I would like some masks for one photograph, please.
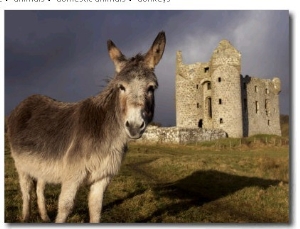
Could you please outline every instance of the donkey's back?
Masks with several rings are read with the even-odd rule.
[[[7,122],[8,132],[8,136],[12,150],[13,156],[16,156],[20,154],[28,154],[43,158],[44,160],[51,159],[59,159],[63,156],[62,154],[66,149],[70,143],[73,134],[76,121],[75,113],[76,113],[77,104],[66,103],[60,102],[48,97],[41,95],[32,95],[20,103],[12,112],[8,118]]]

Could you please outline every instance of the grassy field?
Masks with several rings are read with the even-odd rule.
[[[161,222],[170,223],[245,223],[249,222],[270,223],[289,223],[289,146],[281,141],[277,143],[270,138],[265,142],[266,136],[259,136],[255,138],[243,139],[243,144],[239,146],[239,141],[234,139],[193,145],[143,145],[132,142],[129,146],[129,150],[122,165],[120,173],[111,182],[105,194],[102,218],[102,223],[146,223],[150,222],[155,223]],[[18,179],[8,146],[5,150],[5,222],[20,222],[22,203]],[[89,218],[88,214],[87,199],[88,187],[83,187],[79,190],[72,214],[68,218],[69,223],[79,223],[88,222]],[[59,185],[47,185],[46,189],[47,209],[51,220],[55,219],[57,208],[57,202],[60,189]],[[36,197],[33,193],[34,201],[32,208],[31,222],[41,222],[38,213],[36,203]]]

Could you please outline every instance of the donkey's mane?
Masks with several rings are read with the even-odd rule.
[[[135,64],[136,64],[144,60],[145,55],[140,53],[139,53],[133,57],[130,58],[129,61]]]
[[[114,99],[114,96],[117,92],[116,83],[116,79],[113,77],[109,77],[111,78],[107,78],[104,80],[107,84],[102,86],[103,88],[101,91],[96,94],[93,98],[95,98],[94,101],[97,106],[107,107],[106,106],[113,101],[110,100]]]

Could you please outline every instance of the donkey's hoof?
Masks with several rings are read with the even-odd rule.
[[[48,215],[41,217],[43,222],[48,223],[52,222],[51,221],[49,217],[48,216]]]

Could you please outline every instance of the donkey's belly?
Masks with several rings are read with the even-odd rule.
[[[71,178],[76,180],[77,178],[82,177],[83,173],[80,172],[80,168],[78,166],[70,165],[68,166],[64,165],[63,160],[49,160],[30,155],[30,154],[23,153],[23,154],[12,155],[14,159],[17,170],[29,174],[31,177],[44,180],[47,183],[61,183],[67,179]]]

